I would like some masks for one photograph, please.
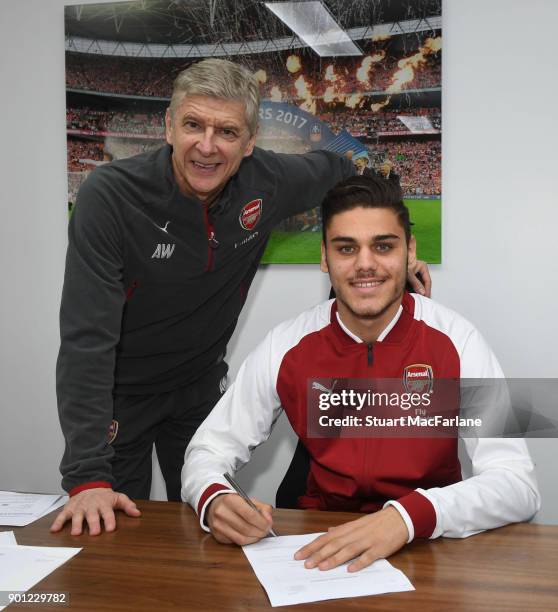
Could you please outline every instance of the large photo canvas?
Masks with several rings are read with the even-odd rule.
[[[65,10],[68,174],[70,211],[81,183],[96,166],[164,145],[164,117],[177,73],[205,57],[221,57],[246,65],[258,78],[262,98],[257,146],[279,152],[296,153],[318,148],[332,150],[351,159],[358,173],[373,172],[399,178],[412,219],[420,258],[432,263],[441,262],[441,65],[442,57],[441,0],[332,0],[269,3],[244,0],[229,2],[222,0],[140,0],[132,2],[67,6]],[[319,261],[321,226],[319,207],[284,221],[272,234],[262,263],[313,263]]]

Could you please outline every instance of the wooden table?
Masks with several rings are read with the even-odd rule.
[[[218,610],[226,611],[270,609],[269,601],[240,548],[219,544],[200,530],[196,516],[188,506],[176,502],[138,502],[143,517],[136,519],[119,514],[117,532],[94,537],[87,535],[71,537],[68,526],[60,534],[50,534],[48,528],[54,518],[52,514],[25,528],[13,528],[18,544],[44,546],[83,546],[83,551],[34,587],[32,591],[69,592],[71,610],[101,611]],[[462,540],[415,541],[390,558],[391,562],[408,576],[417,591],[320,602],[295,606],[302,610],[390,610],[453,610],[500,610],[505,611],[558,610],[558,527],[523,524],[516,524]],[[354,514],[288,510],[276,510],[274,529],[282,535],[325,531],[328,527],[356,518]]]

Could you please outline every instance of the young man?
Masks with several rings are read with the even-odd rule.
[[[407,270],[415,262],[415,241],[410,232],[409,216],[397,184],[381,178],[360,176],[346,180],[328,193],[323,204],[322,270],[328,273],[337,297],[275,328],[241,366],[238,377],[197,432],[186,451],[182,496],[199,514],[202,527],[210,530],[218,541],[247,544],[266,536],[272,524],[272,507],[258,502],[259,514],[229,489],[221,474],[238,470],[250,457],[251,450],[267,438],[280,410],[284,409],[294,430],[307,448],[311,461],[305,494],[297,500],[300,508],[366,512],[366,516],[331,530],[300,550],[295,558],[305,560],[306,566],[329,569],[354,558],[348,571],[360,570],[376,559],[388,556],[416,537],[463,537],[511,522],[528,520],[540,506],[532,461],[523,440],[466,438],[465,443],[473,465],[473,477],[462,482],[456,438],[321,438],[308,435],[308,381],[315,379],[401,379],[420,364],[436,379],[475,378],[499,378],[503,376],[497,360],[477,330],[461,316],[423,297],[404,292]]]

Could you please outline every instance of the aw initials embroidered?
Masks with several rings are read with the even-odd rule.
[[[173,253],[175,248],[175,244],[158,244],[151,258],[170,258]]]

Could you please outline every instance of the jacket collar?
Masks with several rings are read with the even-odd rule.
[[[401,343],[405,338],[413,322],[414,308],[414,298],[406,291],[403,296],[401,304],[396,314],[379,336],[377,341],[386,344]],[[362,343],[363,341],[354,334],[344,325],[339,316],[337,305],[337,300],[333,300],[330,313],[330,321],[332,329],[336,337],[344,344],[348,346]]]

